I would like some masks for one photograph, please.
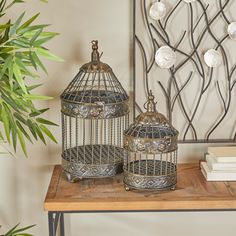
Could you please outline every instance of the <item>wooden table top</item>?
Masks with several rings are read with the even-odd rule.
[[[44,204],[45,211],[161,211],[168,210],[172,211],[185,210],[236,210],[236,182],[206,182],[199,168],[199,164],[180,164],[178,167],[178,183],[175,191],[156,192],[140,191],[125,191],[122,180],[122,174],[112,178],[100,179],[87,179],[74,183],[68,183],[62,173],[62,169],[60,165],[56,165],[53,172],[52,177]]]

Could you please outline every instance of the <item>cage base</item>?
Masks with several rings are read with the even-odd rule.
[[[126,154],[123,148],[113,146],[103,145],[88,145],[84,146],[81,146],[68,149],[62,154],[62,167],[65,174],[69,182],[75,182],[82,179],[87,178],[102,178],[111,177],[123,172],[123,161]]]
[[[164,191],[175,191],[176,187],[176,184],[171,186],[172,187],[160,188],[140,188],[129,185],[128,185],[124,183],[124,187],[126,191],[136,191],[134,190],[141,191],[161,191],[159,192]]]
[[[139,161],[136,161],[129,164],[133,167],[134,172],[125,170],[124,173],[124,184],[125,188],[127,191],[132,190],[174,190],[177,182],[177,175],[176,168],[174,164],[170,162],[156,160],[156,161],[151,160],[145,161],[147,160],[143,160]],[[164,175],[161,169],[161,172],[159,168],[163,169],[163,165],[166,168],[167,172]],[[145,173],[144,175],[144,171],[147,167],[148,169]],[[149,167],[154,168],[155,165],[155,171]],[[173,169],[171,173],[167,171]],[[157,175],[157,173],[162,173],[162,175]]]

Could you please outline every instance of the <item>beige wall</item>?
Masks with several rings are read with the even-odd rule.
[[[11,14],[16,16],[25,7],[29,15],[41,11],[40,22],[53,24],[50,29],[61,33],[61,35],[48,45],[52,50],[64,58],[65,63],[57,63],[45,61],[49,71],[49,76],[42,75],[43,87],[38,91],[56,97],[54,101],[48,103],[51,109],[47,117],[60,124],[60,110],[59,95],[78,70],[80,65],[88,60],[90,56],[90,41],[97,38],[100,42],[101,51],[104,51],[103,60],[108,62],[113,68],[125,87],[129,90],[132,75],[131,70],[131,0],[49,0],[49,4],[42,4],[35,0],[11,10]],[[53,129],[59,141],[59,146],[51,143],[47,146],[41,144],[29,145],[29,160],[25,159],[19,152],[17,159],[0,156],[0,224],[7,228],[19,222],[25,225],[37,223],[37,227],[33,231],[35,235],[47,235],[47,215],[43,210],[43,204],[53,165],[60,162],[60,153],[61,133],[60,127]],[[220,235],[234,236],[236,232],[236,227],[235,223],[236,213],[216,213],[170,213],[104,214],[87,214],[67,216],[66,221],[67,235],[80,236],[101,236],[111,235],[115,236],[135,234],[137,236],[168,236],[173,235],[177,236]],[[180,147],[180,161],[195,161],[201,157],[206,148],[201,145],[186,145]]]

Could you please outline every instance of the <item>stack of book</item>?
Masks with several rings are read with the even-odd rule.
[[[201,162],[201,170],[207,181],[236,181],[236,146],[228,146],[226,147],[208,147],[208,153],[206,154],[206,158],[205,162]]]

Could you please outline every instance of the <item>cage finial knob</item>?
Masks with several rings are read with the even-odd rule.
[[[95,63],[100,61],[100,56],[98,50],[98,40],[94,40],[90,43],[92,43],[92,51],[93,49],[91,56],[91,58],[92,62],[96,62]]]
[[[152,90],[150,90],[148,97],[148,101],[146,103],[144,107],[146,108],[147,112],[156,112],[156,102],[154,101],[155,99],[154,95],[152,94]]]

